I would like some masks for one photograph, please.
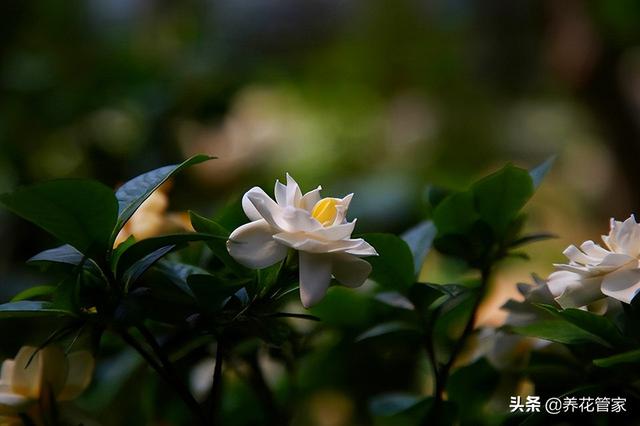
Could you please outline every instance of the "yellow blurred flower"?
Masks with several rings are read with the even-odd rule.
[[[3,362],[0,377],[0,426],[20,424],[18,414],[27,412],[44,395],[56,401],[67,401],[75,399],[87,388],[90,383],[94,368],[95,362],[90,352],[83,350],[66,354],[60,347],[50,346],[40,349],[29,346],[23,346],[14,359],[8,359]]]

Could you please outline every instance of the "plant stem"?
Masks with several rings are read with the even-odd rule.
[[[481,282],[478,296],[477,296],[466,324],[460,337],[456,342],[453,348],[447,363],[438,371],[435,362],[435,353],[433,357],[434,368],[437,372],[435,378],[435,391],[436,405],[439,406],[443,400],[444,394],[451,369],[460,353],[464,347],[468,339],[474,330],[478,311],[487,289],[491,272],[491,267],[486,267],[481,270]],[[428,344],[432,347],[432,342]],[[429,339],[432,340],[431,335]],[[433,354],[433,347],[431,351]]]
[[[223,389],[223,385],[222,370],[224,354],[224,346],[220,338],[217,342],[215,362],[212,385],[207,403],[210,422],[213,425],[218,424],[218,412],[221,405],[221,401]]]
[[[181,398],[185,404],[202,425],[207,425],[206,420],[198,403],[184,385],[172,372],[172,366],[168,371],[165,364],[169,360],[163,355],[155,354],[162,360],[159,362],[150,354],[145,349],[127,330],[122,329],[117,332],[125,342],[139,353],[145,360],[176,392]],[[157,352],[156,347],[161,349],[149,331],[143,326],[140,330],[147,341],[154,351]],[[142,329],[146,330],[143,333]]]

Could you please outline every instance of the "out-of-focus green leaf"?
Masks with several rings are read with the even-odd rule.
[[[460,235],[465,233],[480,218],[476,210],[473,194],[467,191],[450,194],[434,209],[433,216],[433,221],[437,229],[438,236],[450,234]]]
[[[557,235],[549,233],[537,233],[523,236],[513,241],[509,244],[509,248],[515,248],[519,247],[536,242],[557,238]]]
[[[390,393],[377,396],[372,399],[369,405],[370,412],[374,416],[392,416],[408,409],[425,399],[426,398],[412,394],[398,393]]]
[[[482,179],[474,184],[471,189],[473,196],[475,208],[482,220],[489,224],[498,235],[503,235],[511,223],[534,193],[532,178],[526,170],[508,164],[500,170]]]
[[[11,302],[0,305],[0,318],[18,318],[25,317],[48,316],[76,316],[73,312],[55,307],[51,302],[43,301],[33,301],[23,300],[21,301]]]
[[[385,288],[402,292],[406,291],[415,281],[413,257],[407,244],[400,238],[391,234],[367,234],[362,237],[375,248],[379,255],[365,258],[373,267],[371,278]]]
[[[414,271],[417,278],[420,272],[425,259],[430,250],[437,231],[436,227],[432,221],[428,220],[420,223],[407,231],[402,235],[402,239],[406,242],[412,252],[414,263]]]
[[[46,285],[42,285],[29,288],[21,292],[12,298],[10,302],[15,302],[27,300],[41,297],[48,296],[54,292],[57,286]]]
[[[405,296],[398,292],[391,291],[389,292],[383,292],[376,294],[374,298],[378,301],[392,307],[397,308],[408,310],[414,310],[415,308],[414,304]]]
[[[143,174],[136,177],[123,184],[116,192],[116,196],[118,204],[117,224],[111,236],[111,241],[114,241],[119,231],[145,200],[167,180],[176,173],[187,167],[207,161],[214,158],[206,155],[196,155],[179,164],[165,166]]]
[[[604,358],[595,359],[593,362],[596,366],[607,368],[627,364],[636,364],[640,363],[640,348],[635,350],[629,351]]]
[[[460,412],[461,420],[461,424],[473,426],[478,424],[478,419],[483,417],[483,410],[489,401],[496,389],[499,383],[500,377],[499,373],[483,358],[473,363],[458,369],[452,374],[447,383],[447,393],[450,401],[456,402],[461,407],[465,407]]]
[[[413,335],[419,334],[420,330],[413,324],[400,321],[393,321],[376,325],[368,330],[359,335],[356,339],[357,342],[369,339],[399,333]]]
[[[370,411],[374,418],[374,426],[413,426],[425,424],[436,426],[448,426],[456,423],[457,408],[455,403],[448,401],[441,402],[440,406],[435,406],[435,400],[431,397],[423,398],[406,394],[401,394],[393,393],[379,396],[373,399],[369,405]]]
[[[534,186],[534,188],[538,188],[547,174],[553,166],[554,162],[555,164],[556,156],[554,155],[545,160],[544,162],[537,166],[529,172]]]
[[[74,179],[51,181],[37,184],[19,189],[12,193],[0,196],[0,200],[8,209],[45,230],[63,242],[71,245],[81,252],[87,254],[89,250],[97,253],[110,247],[110,236],[116,222],[118,205],[112,190],[98,182]]]

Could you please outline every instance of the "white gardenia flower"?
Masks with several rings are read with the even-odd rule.
[[[19,351],[14,359],[8,359],[3,362],[0,377],[0,416],[6,416],[2,421],[8,422],[13,416],[27,411],[31,405],[37,403],[44,391],[51,392],[47,395],[58,401],[68,401],[76,398],[89,386],[94,368],[94,359],[90,352],[83,350],[65,354],[64,350],[56,346],[51,345],[40,349],[24,345]]]
[[[315,304],[325,295],[332,277],[345,286],[357,287],[364,283],[371,271],[371,265],[360,257],[377,255],[376,250],[364,240],[350,238],[357,220],[347,222],[346,215],[353,193],[341,198],[320,198],[320,187],[303,195],[296,181],[287,173],[287,185],[275,181],[275,202],[259,187],[252,188],[243,196],[242,205],[245,213],[252,222],[239,227],[230,235],[227,246],[229,252],[239,263],[254,269],[261,269],[272,265],[284,259],[291,247],[299,252],[300,286],[301,301],[306,308]]]
[[[640,226],[633,215],[623,222],[611,219],[609,235],[601,237],[606,246],[604,248],[592,241],[586,241],[578,248],[572,245],[563,252],[571,262],[567,264],[560,264],[554,265],[557,270],[549,276],[547,284],[556,301],[564,308],[573,307],[583,307],[608,296],[626,303],[630,303],[640,288]]]

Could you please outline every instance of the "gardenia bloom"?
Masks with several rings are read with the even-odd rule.
[[[320,187],[303,195],[296,181],[288,173],[286,186],[277,181],[275,185],[275,202],[259,187],[252,188],[242,198],[243,211],[252,222],[239,227],[230,235],[227,246],[229,252],[239,263],[254,269],[261,269],[272,265],[286,258],[289,247],[299,251],[300,287],[301,300],[305,308],[315,304],[325,295],[333,275],[339,283],[351,287],[357,287],[364,283],[371,271],[371,265],[360,257],[377,255],[376,250],[364,240],[350,238],[357,221],[347,222],[346,215],[353,193],[343,198],[320,198]]]
[[[88,351],[78,351],[67,354],[60,348],[56,346],[50,346],[40,349],[28,346],[23,346],[14,359],[8,359],[3,362],[0,377],[0,421],[11,424],[11,420],[20,413],[26,412],[32,404],[38,401],[45,390],[51,393],[53,398],[58,401],[68,401],[76,398],[89,386],[94,367],[94,359]]]
[[[610,230],[608,236],[602,236],[605,248],[591,241],[586,241],[578,248],[572,245],[563,252],[570,262],[566,264],[554,265],[557,270],[549,276],[547,284],[549,289],[560,306],[564,308],[573,307],[583,307],[607,296],[611,297],[626,303],[630,303],[640,288],[640,227],[633,215],[623,222],[611,219]]]

